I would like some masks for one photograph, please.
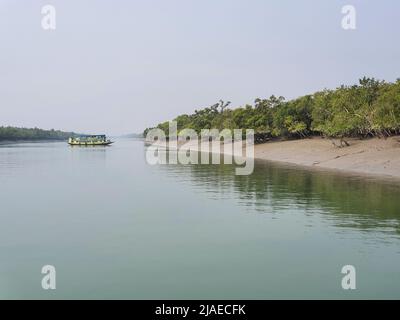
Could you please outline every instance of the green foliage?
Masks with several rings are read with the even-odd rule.
[[[342,138],[350,136],[360,137],[377,136],[386,136],[400,133],[400,78],[394,84],[365,77],[360,79],[358,85],[348,86],[341,86],[334,90],[325,90],[289,101],[285,101],[283,97],[272,96],[268,99],[256,99],[253,105],[247,105],[234,109],[228,109],[229,104],[222,101],[214,105],[196,111],[190,115],[181,115],[174,119],[178,124],[178,131],[187,128],[193,129],[199,133],[203,129],[254,129],[257,142],[265,141],[271,138],[302,138],[312,135],[322,135],[335,138]],[[168,122],[157,125],[168,134]],[[143,134],[147,134],[147,128]]]
[[[76,135],[71,132],[64,132],[52,129],[53,130],[44,130],[36,128],[29,129],[27,128],[5,127],[0,127],[0,141],[7,141],[30,140],[65,140],[69,138],[68,137]]]

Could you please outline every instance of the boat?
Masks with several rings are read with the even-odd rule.
[[[108,139],[107,139],[106,135],[81,135],[83,136],[70,137],[68,140],[68,144],[72,146],[106,146],[110,145],[114,142]]]

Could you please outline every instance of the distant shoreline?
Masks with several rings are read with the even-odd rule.
[[[386,139],[373,138],[362,140],[353,138],[347,140],[350,145],[342,148],[334,147],[329,140],[318,137],[297,140],[283,141],[275,141],[254,145],[254,159],[271,161],[301,166],[304,167],[338,171],[339,172],[354,174],[371,175],[383,177],[400,178],[400,136],[394,136]],[[197,141],[193,141],[190,145],[197,151],[203,152],[206,150],[199,150]],[[224,154],[221,150],[220,154]]]
[[[29,143],[34,143],[53,142],[66,142],[67,144],[67,139],[33,139],[29,140],[0,140],[0,145],[16,144]]]
[[[8,142],[31,141],[60,141],[67,140],[70,136],[74,136],[77,134],[73,132],[68,132],[57,130],[52,129],[50,130],[46,130],[38,128],[29,128],[6,126],[0,126],[0,142]]]

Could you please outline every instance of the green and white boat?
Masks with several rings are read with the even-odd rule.
[[[72,146],[107,146],[112,144],[113,143],[111,140],[107,139],[106,135],[85,135],[81,136],[75,137],[70,137],[68,141],[68,144]]]

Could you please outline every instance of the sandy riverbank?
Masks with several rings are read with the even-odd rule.
[[[328,140],[320,138],[316,138],[293,141],[277,142],[267,143],[255,146],[255,158],[285,162],[300,165],[331,169],[357,173],[390,176],[400,178],[400,137],[392,137],[387,139],[372,139],[364,140],[354,139],[348,140],[350,146],[342,148],[337,148]]]
[[[319,138],[313,138],[300,140],[271,142],[255,145],[254,152],[254,158],[272,161],[283,162],[297,165],[337,170],[362,174],[368,174],[400,178],[400,136],[383,139],[376,138],[364,140],[354,139],[348,139],[350,146],[341,148],[333,146],[330,140]],[[194,146],[197,143],[192,142]]]

